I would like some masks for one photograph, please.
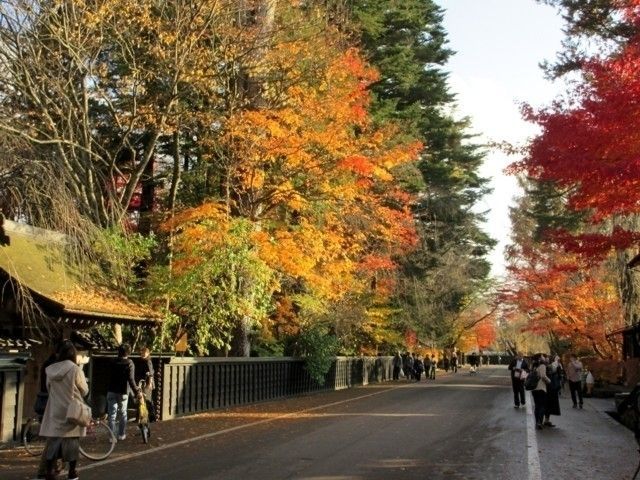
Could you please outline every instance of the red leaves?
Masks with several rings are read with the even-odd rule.
[[[542,133],[531,142],[525,159],[510,166],[510,173],[524,173],[535,180],[552,182],[565,192],[566,207],[571,210],[585,212],[587,221],[599,230],[610,220],[615,224],[620,218],[640,212],[640,38],[632,38],[618,55],[605,59],[593,59],[583,65],[584,74],[590,83],[575,88],[571,102],[559,103],[549,109],[536,112],[529,107],[523,109],[524,117],[542,127]],[[639,235],[620,227],[612,229],[607,226],[608,233],[571,235],[566,232],[551,232],[550,239],[565,246],[567,250],[601,259],[612,249],[627,249],[640,241]],[[634,0],[621,7],[622,13],[633,19],[639,18],[638,2]]]
[[[567,252],[579,254],[584,256],[586,261],[592,264],[597,263],[603,260],[610,254],[613,249],[621,250],[632,247],[640,242],[640,232],[629,231],[619,227],[615,227],[610,234],[582,234],[577,236],[562,230],[551,232],[548,237],[552,241],[562,245]]]

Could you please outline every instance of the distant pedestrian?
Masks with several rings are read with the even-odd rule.
[[[556,427],[550,420],[551,415],[557,416],[561,415],[559,399],[564,372],[558,356],[556,355],[551,363],[549,363],[547,367],[547,377],[551,380],[547,385],[547,390],[545,411],[544,426],[551,427]]]
[[[586,391],[586,395],[587,397],[591,397],[593,393],[594,383],[595,385],[595,380],[593,375],[588,367],[586,369],[585,381]]]
[[[453,373],[457,373],[458,367],[458,359],[457,355],[454,350],[452,355],[451,362],[451,368]]]
[[[415,357],[413,366],[414,370],[415,378],[418,383],[421,379],[422,373],[423,373],[425,369],[424,364],[419,354]]]
[[[474,352],[471,352],[473,353],[469,356],[470,372],[471,374],[475,374],[477,370],[479,361],[479,359],[478,355]]]
[[[399,352],[396,352],[395,357],[394,355],[392,363],[393,367],[393,380],[397,381],[398,379],[399,381],[400,374],[403,364],[403,360]]]
[[[583,400],[581,380],[582,380],[583,366],[582,364],[575,354],[570,354],[570,360],[566,367],[566,375],[569,385],[573,406],[573,408],[583,408]]]
[[[449,359],[446,354],[445,356],[444,354],[443,361],[443,367],[446,373],[447,371],[448,373],[450,366],[450,364]]]
[[[412,355],[408,352],[406,352],[406,354],[404,358],[403,367],[404,372],[407,380],[414,378],[413,367],[413,359]]]
[[[526,401],[524,385],[524,380],[529,370],[529,366],[522,353],[518,352],[516,357],[512,360],[508,366],[508,369],[511,373],[511,380],[514,397],[514,408],[518,408],[526,405]]]
[[[437,362],[436,358],[434,354],[432,354],[431,357],[430,361],[429,378],[435,380],[436,376]]]
[[[79,438],[86,436],[86,428],[67,421],[67,409],[73,399],[81,401],[89,392],[85,376],[81,368],[77,364],[77,352],[72,342],[67,340],[62,343],[58,351],[57,361],[46,368],[47,387],[49,394],[48,400],[41,424],[40,435],[48,438],[45,446],[46,464],[46,473],[44,478],[48,480],[55,480],[56,476],[54,469],[56,460],[61,459],[69,464],[68,480],[78,480],[76,467],[79,455]]]
[[[546,373],[547,371],[546,359],[544,354],[538,353],[533,357],[532,372],[535,370],[539,380],[532,394],[534,401],[534,413],[537,429],[542,429],[544,421],[546,404],[547,390],[547,385],[551,382]]]
[[[118,347],[118,357],[111,366],[111,376],[108,384],[107,393],[107,398],[108,418],[109,428],[116,434],[118,440],[125,440],[126,436],[128,395],[128,387],[135,393],[139,400],[142,400],[142,393],[135,382],[135,367],[129,356],[131,352],[131,347],[127,344],[123,344]],[[117,433],[116,430],[116,420],[119,414],[119,419]]]

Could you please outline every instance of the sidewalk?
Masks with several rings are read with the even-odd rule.
[[[542,478],[557,479],[568,479],[587,478],[595,480],[631,480],[640,460],[638,449],[633,433],[605,412],[615,410],[614,398],[585,398],[583,410],[573,409],[570,395],[567,389],[560,398],[561,416],[552,416],[551,420],[557,427],[535,432],[542,473]]]

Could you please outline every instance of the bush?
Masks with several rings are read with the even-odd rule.
[[[316,381],[320,385],[324,385],[326,375],[331,367],[338,349],[338,340],[334,335],[330,334],[327,328],[321,325],[315,325],[302,329],[294,343],[294,353],[298,356],[305,358],[305,367],[312,379]]]

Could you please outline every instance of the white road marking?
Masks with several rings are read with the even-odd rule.
[[[528,480],[541,480],[542,477],[538,449],[535,424],[535,419],[532,408],[533,399],[530,395],[529,401],[526,403],[527,421],[527,448],[528,470]]]

